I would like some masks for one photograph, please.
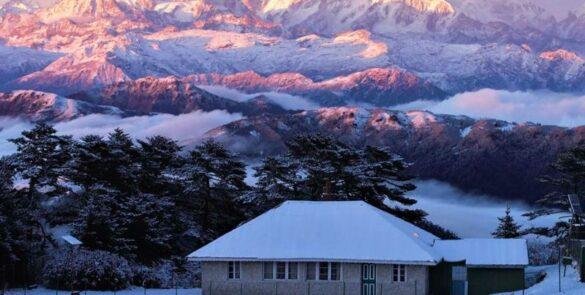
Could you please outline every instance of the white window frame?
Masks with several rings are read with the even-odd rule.
[[[240,280],[242,275],[242,265],[241,261],[228,261],[227,266],[227,276],[228,280]],[[230,271],[231,268],[233,271],[233,275]],[[236,265],[238,266],[236,272]],[[237,273],[237,278],[236,276]]]
[[[265,261],[261,264],[263,265],[263,269],[262,274],[263,280],[272,280],[276,281],[295,280],[299,280],[299,263],[295,262],[292,262],[292,263],[296,263],[296,279],[291,279],[290,276],[290,264],[291,262],[275,261]],[[280,263],[285,263],[285,274],[284,279],[278,279],[277,276],[277,264]],[[270,263],[272,268],[272,278],[266,278],[264,277],[266,265],[266,263]]]
[[[305,279],[308,281],[331,281],[335,282],[344,280],[343,279],[343,264],[338,262],[326,262],[323,261],[319,262],[312,262],[315,266],[315,277],[310,279]],[[320,264],[322,263],[327,263],[327,279],[321,279],[320,276]],[[339,275],[337,279],[336,280],[332,280],[332,264],[335,264],[334,263],[338,265]],[[308,262],[307,264],[306,263],[308,269]]]
[[[407,266],[403,264],[396,264],[392,265],[392,282],[400,283],[409,281],[408,280],[407,271]],[[403,271],[404,275],[404,279],[402,280],[401,281],[402,274],[401,276],[401,271]],[[397,276],[395,276],[395,270],[397,270]]]

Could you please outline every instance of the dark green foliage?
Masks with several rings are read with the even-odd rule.
[[[86,247],[111,251],[138,262],[146,264],[151,264],[160,258],[169,257],[172,253],[172,246],[174,241],[173,220],[172,216],[174,208],[170,200],[146,194],[123,194],[113,193],[109,191],[97,189],[87,193],[90,195],[87,205],[81,210],[79,218],[75,228],[75,233],[84,242]]]
[[[58,252],[59,257],[51,256],[46,268],[48,287],[65,282],[100,289],[123,289],[131,279],[126,279],[126,262],[136,266],[153,287],[156,283],[154,268],[168,273],[181,266],[181,257],[285,200],[362,200],[413,223],[442,237],[455,238],[453,234],[425,220],[425,212],[408,208],[417,202],[405,194],[415,188],[404,173],[406,168],[402,159],[382,148],[372,147],[357,149],[324,136],[299,136],[288,144],[290,152],[285,156],[268,158],[256,169],[257,185],[251,188],[246,183],[246,165],[218,142],[207,141],[187,153],[173,140],[160,136],[134,141],[127,133],[118,129],[104,137],[92,135],[76,140],[66,136],[59,136],[51,126],[41,124],[12,141],[17,145],[18,153],[0,161],[0,258],[3,265],[29,266],[48,253]],[[83,242],[83,257],[69,257],[51,238],[46,229],[59,225],[71,226],[74,235]],[[66,272],[64,260],[72,260],[81,268],[89,268],[90,259],[103,259],[95,268],[80,272],[76,279]],[[30,187],[18,190],[14,188],[13,180],[18,177],[29,181]],[[114,272],[114,266],[121,268],[121,273]]]
[[[580,145],[560,155],[552,167],[556,171],[552,174],[541,178],[541,182],[548,184],[556,188],[553,192],[546,195],[537,202],[544,208],[526,214],[529,218],[534,219],[542,216],[560,213],[566,213],[570,211],[570,204],[568,200],[568,195],[573,194],[577,195],[583,204],[585,196],[585,145]],[[527,233],[532,233],[556,238],[556,243],[564,243],[568,237],[570,227],[570,223],[565,221],[560,221],[550,228],[532,228],[527,230]]]
[[[505,216],[498,218],[499,224],[496,230],[492,234],[493,238],[511,239],[520,237],[521,235],[519,231],[521,227],[515,222],[514,218],[510,215],[511,209],[509,205],[508,205],[505,212]]]
[[[181,212],[189,212],[185,219],[188,223],[187,230],[192,233],[195,228],[201,243],[208,242],[232,229],[245,219],[241,204],[241,196],[246,194],[248,187],[244,180],[246,176],[245,165],[221,145],[212,141],[207,141],[192,151],[180,170],[183,191],[177,200]]]
[[[42,232],[43,228],[39,226],[38,217],[39,210],[31,210],[28,203],[22,200],[29,200],[27,191],[19,191],[13,188],[13,182],[15,169],[12,163],[14,159],[5,158],[0,160],[0,271],[6,271],[13,274],[9,279],[12,285],[22,285],[27,279],[22,273],[27,272],[30,274],[34,273],[33,265],[39,263],[38,259],[42,254],[47,245],[46,235]]]
[[[259,181],[250,202],[271,204],[288,199],[315,200],[362,200],[403,219],[418,225],[443,237],[454,238],[454,234],[428,222],[425,218],[426,213],[421,210],[407,208],[417,201],[408,197],[406,193],[415,189],[414,185],[408,181],[412,179],[405,174],[406,167],[401,158],[382,148],[369,146],[359,149],[344,144],[329,137],[318,135],[299,136],[287,143],[289,153],[285,156],[274,158],[267,158],[260,167],[256,168],[256,175]]]
[[[43,196],[48,197],[63,194],[66,190],[59,181],[59,177],[63,175],[65,164],[70,158],[71,151],[70,149],[72,142],[70,137],[56,135],[56,130],[51,126],[44,124],[40,124],[35,126],[32,130],[23,132],[21,137],[9,140],[17,146],[17,154],[13,157],[14,161],[13,164],[16,172],[24,179],[29,179],[29,184],[28,188],[29,194],[29,206],[33,207],[39,204],[35,198]],[[39,193],[38,189],[43,189],[43,194]]]

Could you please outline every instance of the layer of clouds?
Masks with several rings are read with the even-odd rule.
[[[492,118],[521,123],[529,122],[570,127],[585,125],[585,96],[577,96],[569,94],[563,94],[546,91],[522,92],[501,91],[489,89],[484,89],[474,92],[469,92],[458,94],[442,102],[419,101],[394,107],[395,109],[404,110],[421,109],[440,114],[466,115],[475,118]]]
[[[197,86],[202,89],[218,96],[219,96],[241,102],[249,100],[261,95],[265,96],[272,102],[288,110],[309,110],[318,108],[319,105],[305,98],[288,94],[275,92],[265,92],[250,94],[245,93],[232,89],[221,86]]]
[[[117,128],[121,128],[137,139],[141,139],[156,135],[163,135],[174,139],[183,145],[189,145],[197,143],[206,132],[217,127],[242,118],[241,114],[230,114],[224,111],[201,112],[197,111],[189,114],[175,115],[162,114],[151,116],[139,116],[123,118],[116,116],[93,114],[70,121],[56,124],[55,127],[60,134],[72,135],[77,138],[90,134],[105,135]],[[21,132],[33,128],[32,123],[19,119],[0,117],[0,156],[15,152],[15,147],[7,139],[19,137]]]
[[[530,211],[531,207],[521,202],[507,202],[503,200],[492,198],[488,196],[466,193],[446,183],[430,180],[426,181],[416,181],[417,189],[409,194],[419,201],[415,206],[424,210],[429,214],[428,219],[448,229],[453,231],[463,238],[481,238],[490,237],[492,232],[495,230],[498,224],[498,217],[504,216],[507,204],[510,204],[513,216],[519,225],[524,229],[536,226],[549,226],[557,222],[561,216],[556,215],[539,218],[531,221],[521,215]]]

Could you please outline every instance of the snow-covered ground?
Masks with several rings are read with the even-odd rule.
[[[531,267],[526,271],[545,271],[547,275],[543,281],[529,288],[523,292],[523,291],[500,294],[503,295],[518,295],[522,294],[529,295],[548,295],[563,294],[570,295],[585,294],[585,283],[579,282],[578,275],[575,269],[571,267],[567,267],[566,276],[561,276],[561,292],[559,292],[559,274],[558,265],[549,265],[551,266]]]
[[[502,295],[518,295],[522,294],[529,295],[578,295],[585,294],[585,284],[579,282],[577,272],[571,267],[567,268],[566,276],[561,276],[561,292],[559,292],[558,277],[558,265],[548,265],[550,266],[529,267],[527,272],[538,272],[543,271],[547,274],[545,279],[541,282],[529,288],[523,292],[521,291],[499,294]],[[134,288],[115,292],[104,292],[92,291],[82,292],[81,295],[146,295],[201,295],[201,289],[153,289]],[[15,289],[7,291],[6,295],[21,295],[25,294],[30,295],[67,295],[71,292],[63,291],[58,291],[41,288],[25,291],[21,289]]]
[[[81,295],[148,295],[201,295],[201,290],[199,289],[146,289],[138,287],[115,292],[111,291],[83,291]],[[16,289],[8,290],[6,294],[11,295],[68,295],[72,292],[64,291],[59,291],[42,288],[36,288],[38,289],[28,290],[26,292],[22,289]]]

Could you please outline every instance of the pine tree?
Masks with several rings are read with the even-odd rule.
[[[295,188],[288,198],[293,199],[307,199],[316,200],[320,199],[337,200],[363,200],[379,208],[412,222],[421,222],[426,214],[420,210],[413,210],[406,207],[416,204],[416,200],[407,197],[405,193],[412,190],[416,187],[409,182],[410,178],[404,174],[406,167],[401,159],[397,156],[384,149],[370,146],[363,149],[353,148],[331,138],[319,135],[306,135],[297,137],[288,143],[289,153],[282,162],[286,166],[297,169],[291,175],[303,177],[287,177],[286,187]],[[293,166],[289,163],[299,163]]]
[[[129,135],[117,128],[104,139],[97,136],[86,136],[77,145],[75,155],[71,165],[75,175],[71,177],[82,186],[81,199],[85,200],[75,224],[75,232],[89,248],[110,251],[121,255],[133,261],[150,264],[161,258],[168,257],[173,254],[172,248],[176,243],[174,235],[176,218],[172,214],[174,207],[173,199],[169,192],[175,185],[168,182],[170,178],[165,175],[167,169],[178,157],[179,148],[174,141],[161,137],[155,137],[140,142],[138,148]]]
[[[511,209],[509,204],[505,212],[505,216],[498,218],[499,224],[495,232],[491,233],[494,238],[510,239],[520,237],[521,235],[519,231],[520,227],[515,221],[513,217],[510,215]]]
[[[560,213],[566,213],[570,212],[570,204],[568,200],[568,195],[571,194],[577,195],[582,201],[585,196],[585,145],[581,145],[571,149],[564,153],[560,154],[557,160],[551,166],[555,172],[540,179],[544,183],[548,184],[556,189],[536,202],[545,209],[540,209],[524,214],[531,219],[535,219],[544,216]],[[565,221],[559,221],[551,227],[547,228],[532,228],[527,230],[527,232],[550,237],[555,237],[557,243],[563,243],[568,237],[570,227],[570,223]]]
[[[75,233],[84,243],[87,248],[94,249],[106,250],[123,256],[131,260],[146,264],[151,264],[162,258],[166,258],[173,254],[172,248],[175,244],[173,220],[174,208],[172,201],[167,197],[156,196],[142,193],[132,194],[121,194],[117,191],[112,191],[105,189],[95,188],[88,192],[88,202],[82,209],[74,229]]]
[[[70,159],[72,140],[70,136],[60,136],[52,126],[42,123],[35,126],[32,130],[22,132],[22,136],[18,138],[9,140],[17,146],[17,153],[10,157],[13,166],[18,176],[28,181],[28,185],[25,190],[26,196],[19,200],[27,207],[27,211],[31,218],[31,222],[35,223],[37,227],[36,230],[42,234],[42,243],[50,242],[54,247],[56,244],[52,237],[48,234],[47,213],[50,209],[46,206],[41,205],[47,201],[66,194],[70,190],[65,184],[67,179],[63,179],[67,174],[65,165]]]
[[[67,189],[63,186],[59,180],[65,174],[63,170],[64,165],[70,158],[70,147],[72,143],[71,137],[56,135],[56,131],[52,126],[41,123],[35,126],[32,130],[22,132],[22,136],[18,138],[9,140],[17,146],[17,153],[13,156],[15,168],[21,178],[28,180],[29,207],[34,208],[38,207],[41,201],[40,197],[44,196],[48,197],[63,194]]]
[[[192,151],[180,171],[182,178],[183,191],[177,201],[184,218],[188,222],[186,235],[196,239],[202,243],[208,242],[237,226],[245,218],[242,206],[242,196],[247,194],[249,188],[245,182],[246,172],[244,164],[220,144],[213,141],[207,141]]]
[[[8,158],[0,159],[0,269],[10,269],[14,268],[17,272],[24,272],[28,264],[40,258],[46,247],[46,241],[42,231],[37,221],[37,210],[30,210],[27,202],[28,196],[26,190],[16,190],[13,186],[13,181],[16,176],[16,169],[13,165],[14,161]],[[11,283],[23,283],[14,281]]]
[[[455,234],[426,220],[424,211],[408,208],[417,202],[405,194],[416,188],[405,173],[406,166],[401,158],[385,149],[376,147],[357,148],[346,145],[329,137],[320,135],[300,135],[287,143],[289,152],[283,156],[267,158],[256,170],[257,184],[248,201],[255,204],[253,212],[257,214],[285,200],[362,200],[444,238],[456,238]]]
[[[293,196],[298,195],[298,187],[295,185],[298,181],[297,170],[297,163],[288,161],[283,157],[267,157],[260,166],[254,168],[255,171],[254,176],[257,180],[255,187],[252,190],[243,200],[249,204],[251,209],[249,215],[254,216],[260,214],[265,211],[276,206],[284,200],[289,199]]]
[[[138,141],[139,146],[140,162],[141,167],[140,172],[139,186],[141,191],[157,195],[167,195],[178,186],[173,183],[177,180],[171,176],[173,170],[181,166],[183,161],[179,154],[182,149],[176,141],[162,136],[157,136]]]

